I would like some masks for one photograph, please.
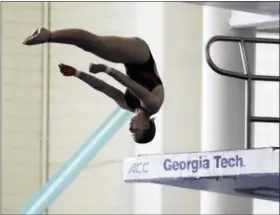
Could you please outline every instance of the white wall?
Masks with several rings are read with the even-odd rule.
[[[95,56],[73,46],[51,44],[50,61],[51,72],[50,89],[50,148],[49,169],[51,174],[61,166],[72,154],[78,147],[104,120],[117,106],[114,102],[100,93],[94,90],[76,78],[71,78],[63,77],[58,70],[58,64],[61,62],[72,65],[82,70],[87,72],[89,63],[93,62],[98,63],[103,61]],[[131,154],[134,145],[128,132],[128,125],[125,125],[117,134],[98,154],[69,187],[54,203],[49,210],[49,214],[71,214],[118,213],[130,213],[132,209],[131,195],[132,188],[125,185],[122,180],[122,159]],[[124,36],[135,35],[136,27],[135,3],[113,3],[109,2],[75,3],[53,3],[51,5],[51,16],[50,23],[51,29],[70,28],[82,28],[93,32],[100,35],[115,35]],[[105,75],[100,74],[100,78],[117,87],[123,89],[120,85]],[[123,71],[123,66],[114,64],[113,66]]]
[[[164,69],[163,80],[166,91],[166,99],[163,108],[163,152],[168,153],[188,152],[195,151],[200,151],[200,129],[201,103],[202,67],[201,63],[202,59],[202,7],[194,4],[178,3],[172,3],[170,2],[165,4],[164,29]],[[200,193],[196,191],[172,187],[162,186],[162,211],[166,214],[173,213],[182,214],[198,214],[200,207]]]
[[[41,163],[40,148],[41,118],[41,74],[42,70],[41,57],[42,48],[39,46],[31,48],[22,45],[22,41],[31,31],[42,23],[42,3],[12,3],[6,2],[2,4],[2,57],[2,88],[3,98],[2,102],[3,113],[2,117],[3,127],[2,150],[3,148],[2,167],[2,214],[15,214],[35,192],[39,189],[41,173],[40,167]]]
[[[165,55],[164,38],[165,40],[164,31],[164,21],[165,13],[164,9],[166,3],[162,2],[137,2],[137,31],[136,35],[144,39],[148,44],[152,52],[154,58],[156,62],[159,75],[163,77],[165,66],[164,60]],[[138,183],[133,186],[133,195],[134,199],[133,204],[133,214],[162,214],[162,187],[158,185],[154,184],[144,184]],[[134,149],[135,156],[141,154],[162,153],[162,142],[163,138],[162,131],[162,110],[156,114],[155,124],[156,122],[156,131],[157,133],[153,141],[148,144],[132,144],[135,146]]]

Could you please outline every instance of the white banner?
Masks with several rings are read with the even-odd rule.
[[[128,158],[124,160],[123,167],[123,176],[125,181],[132,181],[158,179],[190,177],[189,178],[211,177],[220,176],[256,175],[274,173],[279,173],[279,149],[267,148],[260,149],[243,150],[227,151],[204,152],[196,153],[172,154],[145,155],[133,158]]]

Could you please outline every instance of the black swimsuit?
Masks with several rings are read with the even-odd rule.
[[[158,75],[156,65],[153,57],[150,51],[150,57],[148,61],[146,63],[142,64],[125,64],[126,72],[127,75],[133,80],[150,91],[150,92],[157,86],[162,84],[162,82],[159,76]],[[128,89],[126,89],[125,93],[125,97],[128,108],[129,107],[133,110],[138,109],[136,108],[141,108],[141,103],[139,99]]]

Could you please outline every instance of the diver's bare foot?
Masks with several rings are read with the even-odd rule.
[[[23,42],[24,45],[35,45],[44,43],[48,42],[51,36],[51,32],[48,30],[44,28],[40,28],[33,31],[33,33],[31,35],[26,38]]]

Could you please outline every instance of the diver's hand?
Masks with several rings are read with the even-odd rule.
[[[75,76],[77,71],[75,68],[68,65],[62,64],[62,63],[58,65],[61,73],[65,76]]]

